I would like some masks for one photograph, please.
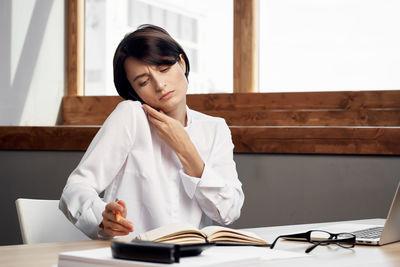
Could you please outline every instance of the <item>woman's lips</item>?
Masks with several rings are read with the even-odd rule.
[[[160,99],[161,100],[167,100],[173,96],[174,90],[173,90],[171,91],[170,91],[163,95],[162,96]]]

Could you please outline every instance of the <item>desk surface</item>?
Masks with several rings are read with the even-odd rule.
[[[292,266],[295,264],[298,266],[349,266],[400,266],[400,242],[379,247],[373,246],[362,246],[358,245],[353,249],[344,249],[334,245],[319,247],[312,251],[309,257],[275,260],[268,262],[268,266]],[[49,267],[57,264],[58,256],[59,252],[96,248],[109,246],[110,242],[106,241],[91,240],[89,241],[83,241],[59,243],[48,243],[29,245],[22,245],[0,246],[0,266],[16,267],[31,266]],[[272,242],[276,236],[290,232],[299,232],[326,225],[333,223],[319,223],[317,224],[309,224],[285,226],[253,228],[249,229],[263,237],[268,241]],[[280,241],[277,248],[281,250],[303,253],[308,245],[302,242]],[[384,224],[384,219],[372,219],[368,220],[350,221],[355,223],[376,224]],[[261,267],[266,264],[260,264]]]

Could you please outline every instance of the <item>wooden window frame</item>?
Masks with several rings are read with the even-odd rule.
[[[258,51],[257,47],[258,39],[258,26],[257,8],[258,0],[234,0],[234,67],[233,71],[234,75],[234,93],[247,92],[257,92],[258,86]],[[68,50],[67,55],[67,96],[84,96],[84,0],[68,0],[67,11],[68,24],[67,35]]]
[[[80,96],[84,95],[84,25],[84,0],[67,0],[67,73],[67,87],[66,96]]]
[[[400,111],[400,107],[389,100],[388,95],[400,101],[400,90],[395,91],[376,91],[377,102],[380,107],[371,106],[371,110],[385,109],[391,112],[391,117],[370,125],[362,122],[365,111],[362,103],[357,106],[350,107],[346,103],[358,98],[361,102],[368,93],[360,92],[325,92],[322,102],[337,98],[339,93],[338,106],[352,112],[343,112],[344,116],[337,120],[337,124],[325,124],[315,125],[308,120],[305,124],[301,120],[301,113],[297,111],[287,111],[288,116],[287,123],[283,122],[279,125],[263,124],[259,121],[256,108],[252,111],[251,107],[246,112],[254,112],[254,124],[236,125],[228,122],[231,129],[236,153],[287,153],[310,154],[361,154],[400,155],[400,124],[396,117]],[[230,104],[240,109],[240,98],[247,97],[241,93],[253,93],[258,95],[263,99],[276,99],[276,105],[285,105],[287,98],[292,98],[295,94],[305,101],[309,98],[319,101],[316,93],[279,93],[278,97],[272,93],[255,93],[258,88],[258,0],[234,0],[234,94],[228,94],[235,102]],[[89,97],[83,96],[84,48],[84,0],[68,0],[68,23],[67,94],[64,98],[62,110],[64,117],[71,115],[70,110],[95,110],[85,117],[100,124],[109,111],[121,98],[111,96]],[[192,95],[187,103],[214,102],[207,107],[202,104],[205,112],[209,111],[216,116],[226,114],[227,110],[222,108],[226,104],[215,99],[227,100],[217,94],[211,94],[207,96]],[[63,119],[65,125],[69,125],[68,136],[73,136],[74,128],[82,135],[84,144],[77,142],[69,147],[84,151],[99,126],[87,126],[86,135],[82,133],[82,126],[73,125],[74,118]],[[353,124],[348,122],[349,116],[354,113],[358,114],[358,118],[352,120]],[[291,113],[296,114],[298,124],[293,124],[293,118],[289,118]],[[59,130],[56,126],[52,131],[59,135]],[[81,124],[78,112],[76,123]],[[311,105],[305,109],[318,109]],[[42,135],[47,130],[40,130]],[[39,130],[33,127],[32,131]],[[346,104],[341,105],[340,100]],[[95,119],[100,115],[101,119]]]

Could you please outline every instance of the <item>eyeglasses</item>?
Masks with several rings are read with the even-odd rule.
[[[283,238],[293,240],[297,240],[301,241],[304,240],[314,244],[305,250],[306,254],[310,252],[315,248],[320,245],[324,246],[333,243],[341,247],[346,248],[352,248],[355,246],[355,242],[356,238],[354,234],[348,233],[342,233],[334,234],[326,231],[318,230],[310,230],[310,231],[302,233],[286,235],[281,235],[277,237],[271,245],[270,248],[273,249],[275,245],[279,238]]]

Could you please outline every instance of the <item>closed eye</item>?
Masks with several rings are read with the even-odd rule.
[[[165,66],[161,68],[160,71],[161,72],[167,72],[170,68],[170,66]]]
[[[149,79],[148,79],[144,81],[139,83],[139,87],[140,86],[142,87],[146,85]]]

